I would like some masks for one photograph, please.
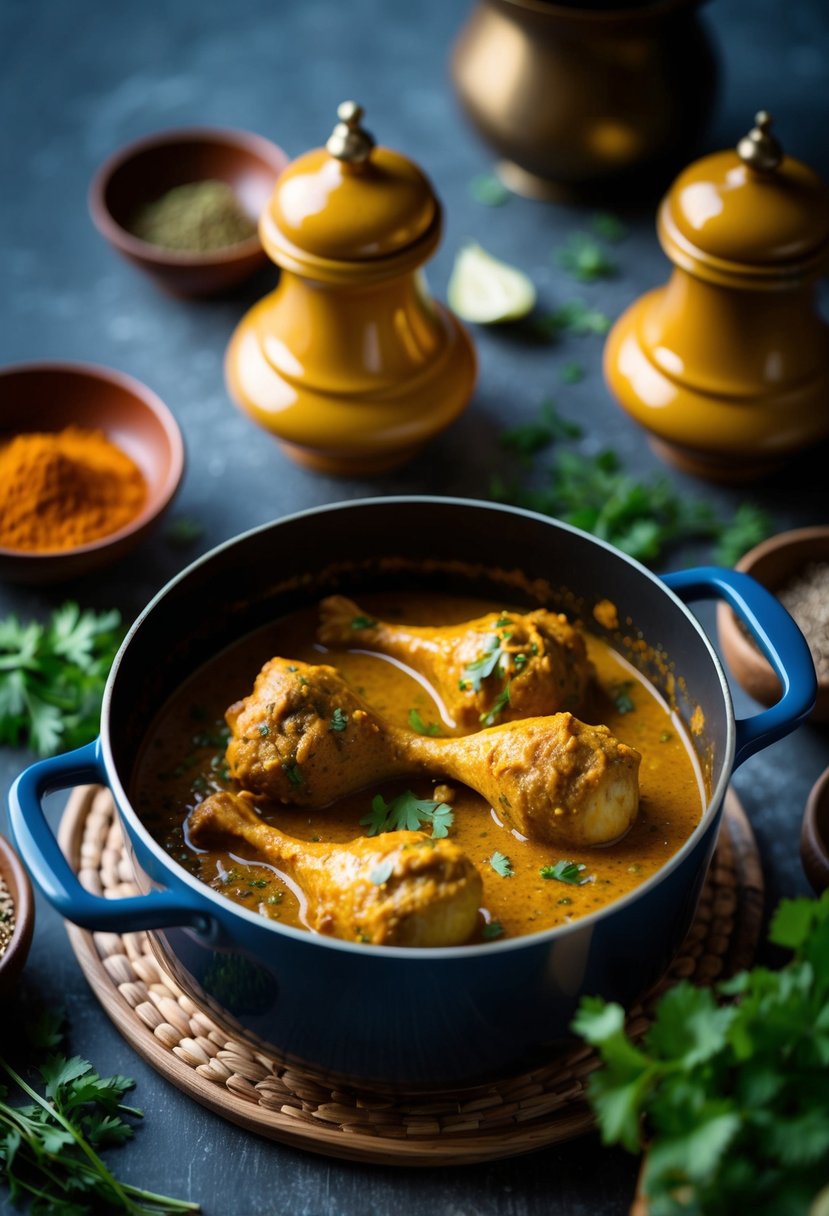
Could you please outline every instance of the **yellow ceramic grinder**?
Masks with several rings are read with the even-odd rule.
[[[420,268],[439,244],[442,224],[441,206],[428,180],[414,163],[397,152],[378,146],[361,126],[362,109],[350,101],[338,107],[339,120],[327,144],[298,158],[281,174],[258,227],[265,250],[282,271],[278,287],[249,311],[236,329],[227,351],[226,372],[231,395],[254,420],[278,438],[285,453],[299,463],[326,473],[361,475],[379,472],[403,463],[461,414],[473,391],[476,365],[472,342],[456,318],[429,296]]]
[[[661,205],[658,218],[658,238],[675,267],[668,283],[637,300],[621,317],[607,338],[604,363],[608,385],[625,410],[649,431],[657,452],[679,468],[713,480],[736,481],[763,475],[793,453],[829,436],[829,328],[817,312],[815,284],[829,253],[829,192],[813,170],[784,153],[770,132],[771,118],[761,111],[754,128],[733,151],[723,151],[696,161],[677,178]]]

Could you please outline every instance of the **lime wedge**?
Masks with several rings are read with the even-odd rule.
[[[492,324],[520,319],[532,311],[536,300],[536,290],[528,276],[521,271],[491,256],[477,243],[469,243],[463,247],[457,255],[448,286],[447,297],[450,308],[463,320],[483,324]]]

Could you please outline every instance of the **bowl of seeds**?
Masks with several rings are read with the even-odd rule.
[[[829,525],[821,525],[781,533],[763,542],[744,555],[736,568],[751,575],[775,594],[800,627],[810,647],[818,678],[817,700],[811,716],[813,721],[829,721]],[[780,699],[781,687],[776,675],[750,636],[725,603],[718,606],[717,626],[721,649],[732,674],[746,692],[761,704],[770,705]]]
[[[282,149],[261,136],[243,131],[205,127],[162,131],[133,142],[112,155],[99,169],[90,186],[89,205],[94,225],[117,252],[145,272],[168,293],[184,297],[216,295],[241,283],[268,262],[257,233],[258,219],[288,158]]]
[[[11,844],[0,834],[0,1001],[9,996],[14,989],[27,957],[33,935],[35,912],[31,886],[25,870]]]

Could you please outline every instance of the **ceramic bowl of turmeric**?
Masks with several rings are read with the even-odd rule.
[[[243,131],[205,127],[162,131],[137,140],[116,152],[98,169],[89,191],[90,214],[98,230],[121,255],[148,275],[166,292],[181,297],[208,296],[232,289],[268,263],[257,232],[258,219],[288,158],[280,148],[259,135]]]
[[[179,428],[169,409],[149,388],[120,372],[93,365],[70,363],[36,363],[0,368],[0,579],[31,584],[57,582],[75,577],[121,557],[145,538],[171,503],[184,469],[184,446]]]
[[[761,543],[744,555],[736,568],[752,576],[777,596],[795,620],[809,643],[818,678],[817,699],[810,718],[814,721],[829,721],[829,525],[818,525],[780,533]],[[717,626],[720,645],[730,670],[743,689],[761,704],[772,705],[781,697],[781,685],[772,669],[727,605],[719,604]]]

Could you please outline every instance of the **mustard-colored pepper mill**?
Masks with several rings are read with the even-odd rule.
[[[737,481],[761,476],[797,451],[829,436],[829,328],[817,312],[815,286],[829,251],[829,191],[810,168],[784,153],[771,132],[771,116],[760,111],[754,128],[733,151],[722,151],[694,163],[677,178],[661,205],[658,217],[659,241],[676,268],[667,284],[643,296],[628,308],[608,335],[604,359],[606,381],[623,408],[647,430],[658,453],[679,468],[712,480]]]
[[[377,473],[403,463],[458,416],[471,398],[477,366],[472,341],[455,317],[429,296],[420,268],[439,244],[442,224],[441,206],[428,180],[414,163],[395,151],[378,146],[361,124],[362,108],[347,101],[338,108],[339,120],[326,146],[300,156],[281,175],[258,226],[265,250],[282,271],[278,287],[251,309],[238,325],[227,350],[226,373],[231,395],[253,419],[277,437],[287,455],[301,464],[326,473],[360,475]]]

